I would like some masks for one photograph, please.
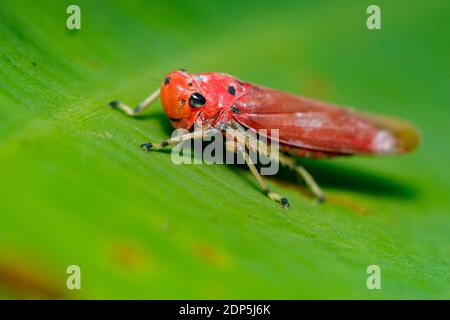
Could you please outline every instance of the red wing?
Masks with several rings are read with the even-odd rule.
[[[410,124],[395,119],[355,112],[350,109],[340,107],[303,97],[292,95],[272,89],[250,86],[250,93],[238,99],[236,104],[240,112],[232,115],[236,120],[243,125],[254,130],[263,129],[279,129],[279,141],[294,147],[323,151],[350,154],[369,154],[400,153],[409,151],[415,148],[419,140],[419,136],[416,130]]]

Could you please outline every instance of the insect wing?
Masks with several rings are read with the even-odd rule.
[[[255,86],[251,86],[250,92],[239,99],[236,104],[239,111],[234,113],[233,117],[241,124],[253,130],[266,129],[278,129],[280,142],[298,148],[346,154],[378,154],[401,153],[409,151],[415,148],[419,141],[419,136],[415,128],[408,123],[392,118],[356,112],[348,108],[341,107],[311,99],[282,92],[277,90]]]

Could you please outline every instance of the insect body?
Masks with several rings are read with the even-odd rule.
[[[419,135],[416,129],[408,123],[397,119],[357,112],[350,109],[291,94],[241,81],[230,75],[215,72],[194,74],[181,70],[168,73],[162,82],[161,88],[154,92],[134,109],[118,101],[114,101],[109,104],[132,116],[139,114],[160,96],[163,108],[173,127],[192,130],[195,124],[200,124],[205,130],[199,133],[195,131],[157,144],[146,143],[140,146],[148,151],[155,148],[161,148],[191,139],[201,138],[212,134],[219,130],[230,134],[238,140],[232,151],[241,153],[254,176],[267,195],[280,203],[285,207],[289,206],[287,199],[271,191],[248,156],[250,145],[246,143],[246,129],[257,131],[261,129],[279,129],[278,141],[283,152],[276,160],[294,170],[306,183],[319,200],[323,200],[324,196],[320,188],[306,170],[295,162],[289,155],[318,158],[332,156],[362,154],[368,155],[399,154],[413,150],[418,145]]]

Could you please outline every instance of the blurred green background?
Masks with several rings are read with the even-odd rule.
[[[0,1],[0,298],[237,298],[269,299],[332,298],[450,298],[450,180],[448,143],[450,87],[450,5],[448,1],[161,1]],[[262,194],[248,171],[225,165],[173,165],[167,152],[142,153],[137,146],[146,141],[159,141],[170,135],[171,128],[158,103],[144,116],[134,120],[107,108],[108,101],[118,98],[134,105],[157,87],[165,73],[182,67],[194,72],[223,71],[245,80],[320,99],[402,117],[415,123],[422,131],[423,143],[416,153],[399,157],[369,158],[358,157],[325,161],[302,161],[323,187],[330,201],[317,206],[301,183],[290,180],[288,172],[268,181],[272,189],[289,197],[292,209],[285,211]],[[382,11],[382,30],[372,32],[366,28],[367,5],[379,4]],[[66,30],[66,7],[74,2],[81,7],[81,31]],[[81,290],[66,290],[66,267],[73,264],[81,266]],[[367,266],[380,265],[382,273],[382,290],[367,290]]]

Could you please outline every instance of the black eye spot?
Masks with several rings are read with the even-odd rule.
[[[189,105],[192,107],[197,108],[202,106],[206,103],[206,99],[199,93],[194,93],[190,96],[189,101]]]
[[[193,85],[190,81],[188,84],[188,86],[192,86]]]
[[[229,86],[228,88],[228,92],[232,95],[235,95],[236,93],[235,88],[233,86]]]
[[[164,80],[164,84],[167,85],[170,83],[170,77],[166,77]]]

